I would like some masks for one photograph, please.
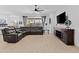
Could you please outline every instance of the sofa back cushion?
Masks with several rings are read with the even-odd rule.
[[[5,34],[16,33],[16,31],[17,30],[13,29],[6,28],[2,30],[2,32],[5,36]]]

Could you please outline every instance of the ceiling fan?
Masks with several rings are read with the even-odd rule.
[[[40,9],[37,4],[36,6],[35,4],[35,8],[34,11],[38,12],[45,11],[41,9]]]

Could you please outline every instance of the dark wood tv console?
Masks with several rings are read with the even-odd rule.
[[[62,41],[66,44],[69,45],[74,45],[74,29],[70,29],[60,28],[54,28],[54,34]]]

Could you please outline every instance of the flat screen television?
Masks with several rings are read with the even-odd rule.
[[[64,12],[60,14],[57,16],[57,24],[64,24],[64,23],[66,20],[66,12]]]

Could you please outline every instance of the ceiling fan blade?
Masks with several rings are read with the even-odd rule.
[[[45,11],[43,10],[38,10],[41,11]]]
[[[45,11],[43,10],[37,10],[40,11]]]

